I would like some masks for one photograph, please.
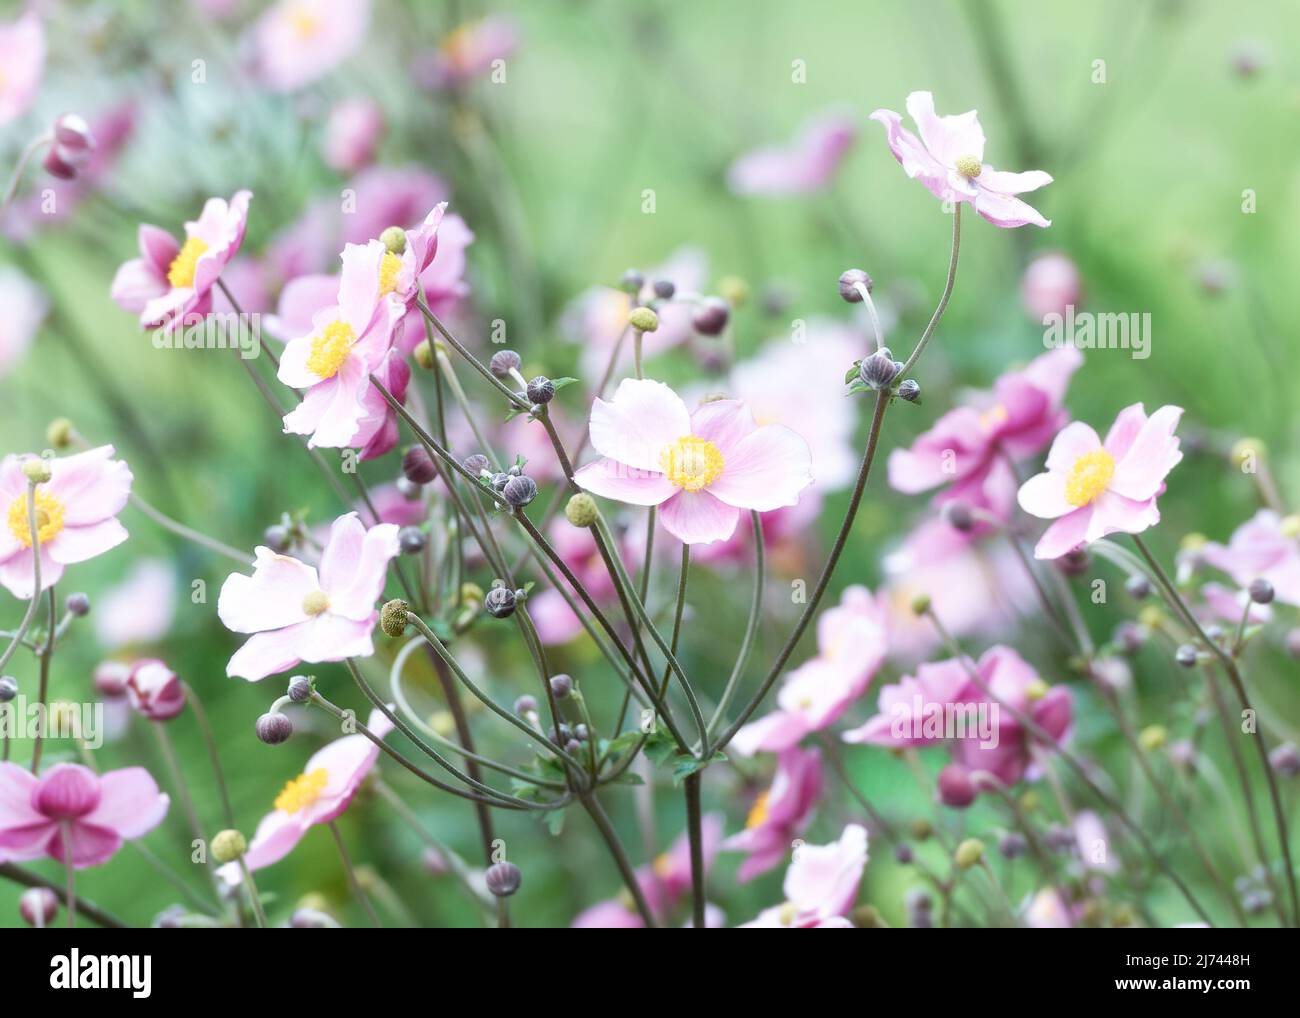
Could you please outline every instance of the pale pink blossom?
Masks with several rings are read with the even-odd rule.
[[[120,265],[111,287],[111,298],[126,311],[139,314],[143,328],[165,327],[169,330],[194,322],[211,312],[213,303],[212,289],[225,268],[238,252],[244,237],[251,192],[242,189],[228,202],[221,198],[209,198],[198,219],[185,224],[185,242],[181,246],[166,230],[147,224],[140,224],[137,240],[142,257]]]
[[[161,660],[151,658],[137,661],[132,665],[126,683],[126,690],[132,706],[138,713],[149,720],[158,721],[168,720],[178,715],[184,708],[186,701],[185,688],[176,674]]]
[[[175,615],[177,595],[176,575],[171,565],[164,560],[146,559],[135,563],[123,581],[96,598],[92,615],[96,637],[101,646],[111,650],[131,645],[154,643],[167,634]]]
[[[868,857],[868,836],[865,828],[855,823],[845,827],[838,841],[827,845],[802,845],[798,849],[784,879],[783,888],[786,899],[782,904],[763,910],[757,918],[745,924],[741,928],[852,928],[853,924],[846,916],[852,910]]]
[[[1227,573],[1239,586],[1246,587],[1255,579],[1264,579],[1272,585],[1277,601],[1300,607],[1300,530],[1294,517],[1283,517],[1270,509],[1262,509],[1234,531],[1227,545],[1211,542],[1199,549],[1203,561],[1213,567]]]
[[[1051,222],[1014,195],[1035,190],[1052,182],[1053,177],[1042,171],[1012,172],[996,170],[984,161],[985,137],[976,112],[941,117],[935,114],[932,93],[918,90],[907,97],[906,107],[921,134],[919,138],[903,127],[899,113],[880,108],[870,115],[885,127],[890,149],[909,177],[917,179],[937,198],[944,202],[969,203],[979,215],[999,227],[1008,228],[1031,224],[1046,228]]]
[[[1048,252],[1033,258],[1022,276],[1020,291],[1022,304],[1033,321],[1045,324],[1048,315],[1064,315],[1068,306],[1076,305],[1082,300],[1082,288],[1078,268],[1068,256],[1060,252]]]
[[[12,22],[0,23],[0,87],[0,124],[8,123],[25,113],[32,103],[40,84],[46,56],[46,38],[41,20],[35,13],[29,12]]]
[[[37,540],[40,546],[42,591],[59,582],[66,566],[96,557],[126,540],[128,534],[116,518],[128,500],[133,476],[125,462],[112,459],[114,447],[108,445],[48,462],[52,478],[35,489]],[[24,457],[9,455],[0,462],[0,508],[6,512],[6,526],[0,530],[0,582],[17,598],[29,599],[34,595],[34,568],[28,497],[28,482],[23,470]]]
[[[734,531],[742,509],[765,511],[796,504],[800,491],[812,482],[810,451],[801,436],[781,425],[758,425],[751,411],[737,399],[708,402],[690,414],[681,398],[666,385],[653,380],[624,379],[609,402],[596,398],[590,420],[591,446],[604,457],[578,470],[575,483],[595,494],[636,505],[659,507],[659,519],[668,532],[687,544],[726,540]]]
[[[0,862],[21,862],[48,857],[79,869],[100,864],[111,858],[126,840],[138,839],[158,825],[167,812],[169,800],[144,768],[134,767],[97,774],[82,764],[58,763],[38,777],[19,765],[7,761],[0,764]]]
[[[326,125],[323,156],[326,164],[339,172],[351,173],[358,171],[371,163],[384,132],[385,126],[382,112],[376,103],[367,97],[359,96],[338,101],[331,109]]]
[[[253,29],[258,69],[262,80],[271,88],[278,91],[292,91],[310,83],[328,73],[355,53],[365,40],[371,15],[371,0],[281,0],[262,15]]]
[[[342,242],[363,244],[380,236],[383,230],[391,226],[410,228],[424,220],[431,209],[448,200],[450,192],[446,182],[418,165],[412,164],[396,167],[380,165],[371,166],[354,177],[347,187],[355,194],[355,203],[342,217]],[[329,201],[331,209],[337,208],[337,202]]]
[[[1238,624],[1244,616],[1250,624],[1263,624],[1272,620],[1273,614],[1271,606],[1253,602],[1247,589],[1234,590],[1213,581],[1202,584],[1199,591],[1203,604],[1193,606],[1194,613],[1208,622]]]
[[[1062,893],[1054,888],[1043,888],[1034,895],[1023,909],[1023,921],[1026,927],[1038,929],[1072,928],[1079,910],[1071,907]]]
[[[430,88],[445,88],[458,86],[493,69],[495,63],[510,56],[518,45],[518,29],[513,19],[501,16],[490,16],[460,26],[446,36],[436,51],[425,56],[417,67],[417,77]]]
[[[778,756],[776,772],[771,786],[760,794],[751,807],[744,829],[723,842],[723,849],[748,853],[737,873],[737,881],[745,882],[775,867],[791,850],[792,842],[806,830],[823,788],[823,779],[820,751],[791,747]]]
[[[1037,517],[1054,520],[1035,547],[1036,558],[1054,559],[1114,532],[1139,534],[1160,521],[1156,498],[1164,488],[1164,479],[1183,457],[1174,433],[1183,408],[1164,405],[1148,418],[1140,402],[1121,411],[1103,443],[1090,425],[1073,421],[1056,436],[1046,461],[1047,471],[1032,477],[1019,489],[1020,508]]]
[[[357,732],[331,741],[309,758],[301,774],[287,782],[274,801],[274,809],[260,821],[243,857],[243,863],[251,871],[262,869],[284,859],[314,825],[331,823],[345,811],[377,761],[379,748],[368,736]],[[384,739],[394,728],[386,714],[374,709],[365,726],[377,739]],[[239,863],[231,862],[220,867],[216,873],[229,885],[238,885],[243,879]]]
[[[0,319],[0,378],[8,373],[23,356],[35,337],[48,311],[48,301],[43,291],[14,266],[0,266],[0,306],[5,310]]]
[[[221,622],[232,632],[254,634],[229,661],[226,674],[254,680],[291,669],[301,662],[317,663],[373,654],[372,632],[379,617],[374,604],[382,593],[389,561],[399,553],[396,524],[380,524],[367,530],[353,511],[335,520],[318,568],[258,546],[253,575],[231,574],[221,588],[217,609]]]
[[[730,189],[737,194],[777,197],[813,192],[827,187],[857,138],[857,126],[850,117],[841,112],[823,113],[805,124],[792,143],[786,146],[763,147],[742,155],[728,168],[727,179]]]

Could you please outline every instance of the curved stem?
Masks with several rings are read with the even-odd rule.
[[[738,686],[751,654],[761,615],[763,590],[765,581],[765,550],[761,518],[757,511],[751,511],[751,521],[755,546],[755,579],[750,611],[740,649],[727,682],[709,725],[709,732],[714,733],[724,717]]]
[[[338,828],[336,821],[332,820],[327,824],[337,848],[340,858],[351,892],[363,909],[373,927],[380,928],[382,924],[367,896],[363,890],[357,877],[350,857]]]
[[[135,507],[160,526],[182,538],[239,563],[242,566],[247,566],[254,561],[253,557],[187,526],[167,516],[133,492],[130,496],[130,500]]]

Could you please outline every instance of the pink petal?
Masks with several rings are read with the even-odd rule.
[[[713,442],[726,460],[740,441],[757,430],[758,425],[750,408],[743,401],[727,399],[709,402],[695,410],[691,417],[691,432],[696,436]]]
[[[575,482],[584,489],[594,494],[629,504],[651,506],[661,504],[673,496],[677,489],[662,473],[636,469],[611,458],[602,458],[575,471]]]
[[[1031,515],[1046,519],[1054,519],[1072,512],[1077,508],[1066,500],[1066,475],[1059,471],[1048,471],[1032,477],[1021,486],[1018,493],[1018,503],[1023,510]]]
[[[64,522],[67,527],[96,523],[119,513],[128,501],[133,475],[125,462],[112,459],[115,450],[110,444],[81,453],[49,461],[52,474],[47,490],[65,504]]]
[[[115,519],[110,518],[95,524],[65,527],[49,544],[49,554],[56,562],[67,565],[88,560],[124,542],[128,536],[126,529]]]
[[[757,752],[782,752],[797,744],[810,730],[803,715],[788,711],[776,711],[743,727],[738,731],[731,744],[735,752],[743,756],[750,756]]]
[[[1148,419],[1145,413],[1143,404],[1139,402],[1126,407],[1120,411],[1107,434],[1103,446],[1117,462],[1125,456]]]
[[[373,612],[367,619],[355,620],[335,615],[331,612],[305,623],[290,628],[295,634],[295,651],[297,658],[309,663],[340,661],[348,657],[364,657],[372,655],[374,651],[371,635],[378,620],[378,612]]]
[[[598,398],[594,401],[590,421],[591,444],[600,454],[632,467],[648,471],[661,470],[661,453],[678,439],[690,434],[691,424],[690,415],[680,397],[664,383],[646,379],[623,379],[610,402]]]
[[[1163,406],[1147,419],[1122,457],[1117,459],[1115,472],[1108,490],[1135,500],[1142,501],[1152,498],[1161,490],[1165,477],[1183,459],[1178,440],[1173,435],[1183,411],[1181,407]]]
[[[881,109],[872,113],[870,118],[883,124],[887,132],[887,142],[892,152],[909,177],[919,180],[937,199],[947,200],[952,196],[947,181],[947,168],[936,160],[917,137],[901,126],[901,117],[893,111]]]
[[[389,561],[398,554],[398,527],[393,524],[380,524],[367,531],[354,512],[340,517],[332,525],[329,539],[322,556],[320,568],[320,583],[330,600],[330,613],[358,621],[367,619],[373,614],[375,602],[382,593]]]
[[[33,556],[30,549],[25,549],[0,563],[0,584],[6,587],[14,597],[27,601],[32,597],[35,580],[33,565]],[[41,590],[46,590],[61,579],[64,569],[63,565],[54,561],[47,546],[41,548]]]
[[[114,831],[94,825],[84,819],[73,822],[68,829],[66,842],[63,829],[58,829],[48,842],[48,852],[51,858],[61,862],[70,857],[74,869],[78,869],[103,863],[109,860],[122,845],[122,837]]]
[[[304,836],[309,826],[303,822],[303,813],[289,814],[277,810],[266,815],[259,824],[244,856],[244,861],[250,871],[257,870],[273,864],[286,856]],[[233,884],[241,882],[242,876],[237,864],[231,863],[232,872],[223,872],[223,877]]]
[[[142,259],[134,259],[123,263],[118,269],[110,286],[110,298],[125,311],[135,314],[140,314],[150,301],[167,293],[170,288],[165,278],[159,275]]]
[[[83,819],[87,823],[113,831],[123,839],[138,838],[154,828],[166,815],[169,804],[169,797],[160,791],[152,776],[143,767],[131,767],[103,773],[100,778],[101,799],[98,806]]]
[[[291,339],[286,345],[281,357],[277,377],[284,384],[296,389],[308,389],[321,383],[321,378],[306,366],[312,352],[313,340],[318,333],[314,332]]]
[[[985,165],[976,181],[980,186],[1005,195],[1012,195],[1036,190],[1052,182],[1054,177],[1043,171],[1030,171],[1020,172],[998,171]]]
[[[806,441],[792,430],[781,425],[765,425],[746,436],[724,454],[725,465],[721,476],[708,487],[708,493],[734,507],[764,511],[797,504],[799,492],[812,483],[811,454]]]
[[[922,140],[932,157],[946,166],[953,166],[960,157],[969,156],[982,163],[986,141],[976,111],[941,117],[936,115],[932,95],[929,91],[915,91],[906,98],[906,109],[916,123]]]
[[[138,229],[138,246],[145,264],[153,270],[155,277],[164,282],[171,265],[179,253],[180,246],[171,233],[159,227],[141,223]]]
[[[1087,530],[1086,541],[1090,543],[1111,533],[1120,532],[1137,534],[1160,522],[1160,514],[1154,498],[1144,501],[1133,500],[1111,491],[1105,491],[1092,504],[1093,514]]]
[[[1039,559],[1053,559],[1058,558],[1086,542],[1095,503],[1077,509],[1070,513],[1055,520],[1040,539],[1035,548],[1035,557]]]
[[[217,611],[222,623],[233,632],[251,633],[278,629],[308,620],[302,605],[307,595],[321,589],[316,569],[292,557],[278,554],[265,547],[257,547],[253,576],[234,573],[227,578],[219,595]]]
[[[1080,457],[1100,449],[1102,445],[1095,431],[1085,423],[1075,421],[1069,424],[1059,433],[1053,443],[1046,460],[1046,466],[1049,471],[1068,473]]]
[[[977,213],[995,225],[1004,228],[1014,228],[1029,224],[1045,228],[1051,225],[1051,221],[1042,216],[1036,209],[1019,199],[1012,196],[980,188],[974,200],[974,206]]]
[[[233,655],[227,665],[226,674],[231,677],[242,677],[252,682],[292,668],[303,660],[298,656],[299,638],[307,627],[304,623],[272,631],[256,633]]]
[[[739,517],[739,510],[715,497],[708,491],[689,492],[682,490],[660,505],[659,518],[665,529],[685,544],[709,543],[728,539],[734,531]]]
[[[46,818],[31,806],[31,796],[38,779],[25,768],[8,761],[0,763],[0,830],[31,825],[45,822]]]

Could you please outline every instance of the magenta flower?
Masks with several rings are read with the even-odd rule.
[[[126,681],[126,690],[133,708],[146,719],[157,721],[168,720],[178,715],[184,708],[186,701],[186,692],[177,675],[161,660],[149,658],[135,662]]]
[[[680,397],[660,381],[624,379],[610,402],[596,398],[590,420],[591,445],[604,457],[578,470],[575,481],[595,494],[636,505],[659,506],[659,518],[667,531],[687,544],[725,540],[733,534],[742,509],[765,511],[796,504],[800,491],[812,482],[810,452],[804,439],[781,425],[758,425],[749,409],[737,400],[720,400],[705,404],[690,414]]]
[[[1263,509],[1235,530],[1226,546],[1210,541],[1199,550],[1206,563],[1227,573],[1239,586],[1246,587],[1255,579],[1263,579],[1272,583],[1277,601],[1300,607],[1300,527],[1295,517],[1283,517],[1271,510]]]
[[[4,68],[0,80],[0,125],[20,117],[30,106],[39,87],[46,56],[46,37],[40,18],[35,13],[29,12],[14,21],[0,24],[0,68]]]
[[[1008,228],[1031,224],[1046,228],[1051,222],[1014,195],[1035,190],[1052,182],[1053,177],[1042,171],[1015,172],[999,171],[984,163],[985,137],[976,111],[942,118],[935,113],[932,94],[927,91],[911,92],[906,101],[906,107],[920,133],[920,138],[903,128],[899,113],[884,109],[875,110],[870,116],[884,125],[890,149],[909,177],[917,179],[937,198],[945,202],[970,203],[979,215],[999,227]]]
[[[805,845],[798,847],[782,885],[787,900],[780,905],[763,910],[757,918],[745,924],[740,928],[852,928],[853,924],[846,916],[853,906],[868,857],[868,836],[865,828],[856,824],[846,826],[839,840],[828,845]]]
[[[417,71],[417,78],[430,88],[448,88],[461,85],[490,70],[495,62],[509,56],[518,45],[518,31],[513,19],[501,16],[490,16],[460,26],[446,36],[437,50],[420,61]]]
[[[740,156],[728,170],[727,179],[730,189],[736,194],[776,197],[812,192],[827,187],[857,138],[857,127],[852,119],[839,111],[822,115],[805,124],[791,145],[760,148]]]
[[[169,800],[144,768],[134,767],[97,774],[82,764],[58,763],[38,777],[10,761],[0,764],[0,862],[33,860],[48,857],[79,869],[107,862],[125,841],[141,837],[160,823],[168,810]]]
[[[34,493],[38,542],[41,554],[41,582],[43,591],[59,581],[66,566],[96,557],[126,540],[128,532],[115,518],[128,501],[133,475],[124,462],[112,459],[114,447],[108,445],[48,462],[52,478],[37,486]],[[6,527],[0,531],[0,583],[19,599],[30,599],[34,593],[34,569],[27,488],[22,456],[10,455],[0,461],[0,508],[6,510]]]
[[[366,530],[353,511],[338,518],[333,525],[318,568],[258,546],[253,576],[230,574],[220,591],[217,612],[224,625],[233,632],[254,634],[229,661],[226,674],[254,681],[291,668],[302,662],[317,663],[373,654],[371,634],[379,616],[374,606],[383,589],[389,561],[398,554],[397,525],[381,524]]]
[[[1103,444],[1091,426],[1073,421],[1056,436],[1046,461],[1047,471],[1031,478],[1019,489],[1019,505],[1029,514],[1054,521],[1036,545],[1035,556],[1041,559],[1055,559],[1082,545],[1116,532],[1139,534],[1160,521],[1156,498],[1164,487],[1164,478],[1182,458],[1178,440],[1173,434],[1183,411],[1179,406],[1163,406],[1148,418],[1140,402],[1120,411]]]
[[[6,310],[0,322],[0,376],[7,374],[22,357],[35,337],[48,310],[48,301],[43,291],[20,271],[12,266],[0,266],[0,306]]]
[[[317,80],[351,56],[365,40],[371,13],[371,0],[281,0],[261,16],[254,28],[254,40],[260,77],[275,91],[292,91]]]
[[[323,156],[326,164],[339,172],[353,173],[372,163],[385,127],[383,115],[377,104],[367,97],[361,96],[338,101],[332,108],[326,125]]]
[[[139,226],[138,241],[141,257],[120,265],[111,287],[111,298],[126,311],[139,314],[143,328],[165,327],[170,330],[201,318],[212,310],[212,289],[224,269],[239,251],[244,237],[251,192],[242,189],[227,203],[223,198],[211,198],[206,202],[198,220],[185,223],[186,240],[182,246],[166,231],[148,224]]]
[[[736,753],[747,756],[757,752],[782,752],[794,746],[807,735],[829,727],[864,693],[886,655],[885,622],[880,604],[864,586],[852,586],[846,589],[838,606],[821,612],[817,625],[818,654],[790,673],[778,694],[776,711],[739,729],[731,744]]]
[[[344,813],[376,762],[380,749],[370,738],[358,732],[331,741],[310,757],[301,774],[287,782],[274,801],[274,810],[261,819],[242,860],[250,871],[268,867],[288,855],[313,825],[329,823]],[[375,708],[366,722],[366,728],[381,740],[394,729],[386,715]],[[231,862],[220,867],[216,873],[231,886],[243,882],[239,863]]]
[[[941,722],[943,706],[950,704],[974,702],[978,698],[965,668],[957,659],[939,662],[925,662],[917,667],[915,676],[903,676],[898,683],[883,686],[879,693],[877,713],[858,728],[844,732],[841,737],[844,742],[852,744],[868,744],[894,748],[922,747],[941,743],[945,737]]]
[[[738,882],[746,882],[775,867],[790,850],[792,842],[806,830],[823,787],[823,779],[820,752],[815,749],[808,750],[792,747],[778,756],[776,773],[770,788],[761,793],[751,807],[744,829],[723,842],[722,849],[749,853],[736,874]]]

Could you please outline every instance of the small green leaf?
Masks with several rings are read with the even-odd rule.
[[[566,386],[578,381],[578,378],[566,376],[565,377],[555,378],[551,379],[554,388],[557,392]]]

